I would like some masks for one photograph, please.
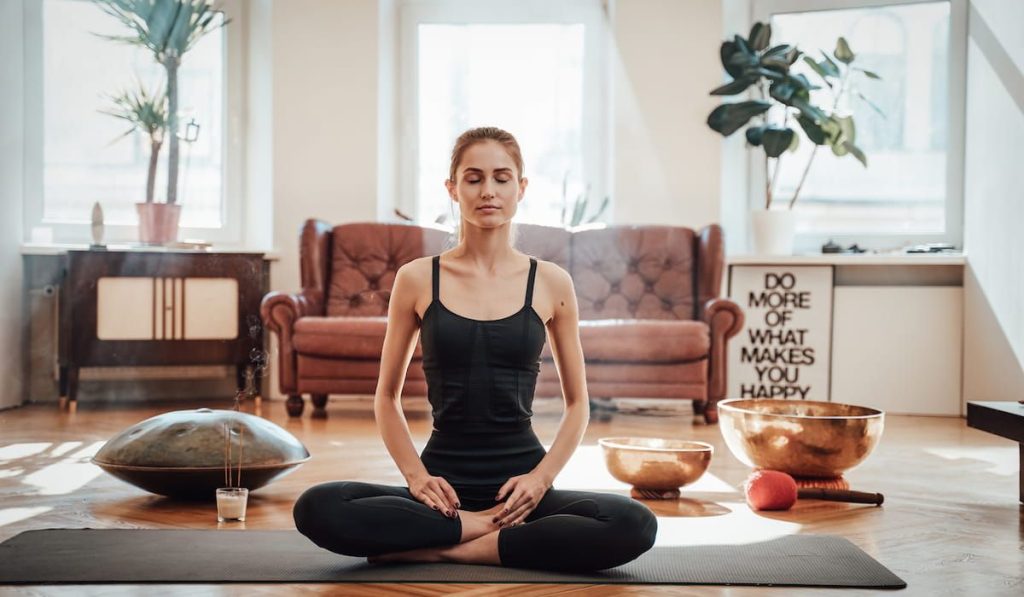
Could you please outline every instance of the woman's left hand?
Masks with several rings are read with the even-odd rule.
[[[539,474],[534,472],[512,477],[502,486],[495,499],[499,501],[508,497],[503,508],[494,516],[493,521],[503,528],[522,523],[537,506],[551,485]]]

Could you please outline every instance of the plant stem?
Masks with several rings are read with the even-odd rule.
[[[178,121],[178,103],[177,72],[180,59],[176,56],[169,56],[165,58],[164,64],[167,74],[168,120],[169,151],[168,162],[168,175],[167,204],[175,204],[177,199],[178,168],[179,156]]]
[[[772,202],[772,196],[771,179],[769,175],[769,159],[767,153],[765,153],[765,179],[766,189],[765,187],[766,197],[765,210],[769,210]]]
[[[146,196],[146,202],[151,204],[154,200],[155,182],[159,154],[162,144],[161,142],[151,141],[151,152],[147,177]]]
[[[805,182],[817,151],[820,145],[815,144],[811,154],[805,167],[800,180],[788,205],[788,209],[792,209]]]
[[[793,209],[794,205],[805,182],[817,151],[820,146],[814,143],[814,147],[802,174],[800,181],[794,192],[794,194],[788,205],[788,209]],[[841,78],[839,90],[834,98],[832,109],[832,113],[834,114],[845,87],[850,70],[848,68]]]

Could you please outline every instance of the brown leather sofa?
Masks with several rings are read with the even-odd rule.
[[[581,316],[579,329],[590,397],[676,398],[693,400],[696,413],[703,413],[707,422],[717,422],[717,403],[726,392],[726,343],[743,325],[743,313],[735,303],[719,296],[724,257],[721,228],[715,224],[698,231],[678,226],[615,226],[571,232],[565,229],[519,224],[515,233],[514,246],[526,253],[558,264],[572,274]],[[397,268],[418,257],[443,253],[451,239],[446,231],[412,225],[384,223],[350,223],[333,227],[320,220],[308,220],[301,231],[301,291],[294,293],[273,292],[264,297],[261,311],[264,324],[279,336],[280,391],[287,396],[288,413],[298,417],[303,411],[303,394],[310,394],[317,415],[323,415],[328,394],[375,394],[390,292]],[[545,345],[535,397],[560,397],[561,389],[549,345]],[[416,346],[403,389],[403,397],[426,397],[420,345]]]

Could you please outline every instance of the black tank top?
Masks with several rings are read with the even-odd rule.
[[[529,427],[541,353],[546,339],[544,324],[532,306],[532,299],[537,263],[531,256],[523,308],[514,314],[497,320],[475,320],[457,314],[447,309],[439,300],[440,256],[433,256],[432,301],[424,313],[421,326],[422,361],[435,428],[440,431],[475,432],[518,430]]]

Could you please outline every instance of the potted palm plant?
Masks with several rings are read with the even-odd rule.
[[[121,22],[130,31],[130,35],[104,36],[112,40],[144,48],[151,51],[156,61],[164,67],[166,74],[167,119],[168,167],[166,204],[150,201],[138,204],[140,219],[140,240],[146,242],[165,243],[176,239],[180,210],[177,193],[179,160],[178,70],[186,53],[205,35],[229,23],[222,12],[210,0],[93,0],[98,7]],[[147,238],[143,237],[147,222],[153,226],[149,229],[160,231],[160,236]]]
[[[819,146],[827,145],[836,156],[852,155],[866,167],[868,158],[855,143],[856,130],[853,115],[841,113],[838,109],[842,98],[851,91],[852,77],[880,78],[876,73],[851,65],[856,57],[845,38],[839,36],[833,55],[821,50],[822,60],[817,61],[790,44],[770,45],[771,25],[759,22],[754,24],[746,39],[738,35],[721,45],[720,56],[724,68],[733,80],[711,91],[711,95],[730,96],[748,93],[752,88],[757,99],[722,104],[713,110],[706,121],[709,127],[726,137],[745,127],[748,146],[761,148],[764,152],[765,196],[764,209],[752,212],[755,252],[762,254],[792,254],[794,226],[792,210],[802,189]],[[797,149],[800,137],[798,130],[814,145],[798,183],[784,210],[772,209],[782,154]],[[793,73],[792,68],[801,58],[831,91],[833,101],[831,107],[823,108],[812,104],[810,91],[818,89],[804,74]],[[860,93],[861,98],[876,110],[878,109]],[[771,109],[782,113],[773,119]]]
[[[154,205],[155,182],[158,159],[168,127],[167,100],[166,95],[161,89],[151,95],[142,83],[138,82],[134,89],[126,89],[118,95],[111,97],[111,107],[102,112],[127,122],[130,126],[118,139],[125,137],[137,131],[145,133],[149,138],[150,152],[146,188],[145,205]],[[159,243],[164,238],[170,236],[167,240],[173,240],[175,231],[159,228],[157,219],[143,217],[154,212],[144,212],[140,209],[140,240],[151,243],[155,238]]]

